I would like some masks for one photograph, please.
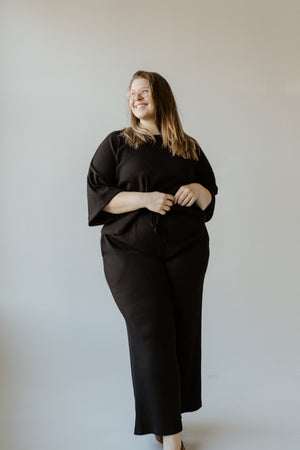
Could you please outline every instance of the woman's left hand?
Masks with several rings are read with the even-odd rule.
[[[184,185],[179,188],[174,197],[175,197],[174,204],[178,204],[181,206],[185,206],[189,207],[193,205],[193,204],[197,199],[198,198],[201,191],[202,187],[199,183],[192,183],[190,184]]]

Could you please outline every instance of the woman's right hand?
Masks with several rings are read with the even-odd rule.
[[[173,195],[164,193],[157,191],[153,191],[155,192],[150,192],[144,193],[145,195],[145,207],[151,211],[159,213],[163,215],[164,215],[170,210],[173,205],[175,198]]]

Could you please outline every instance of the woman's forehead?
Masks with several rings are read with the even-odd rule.
[[[132,82],[131,87],[132,88],[138,88],[149,87],[149,81],[147,79],[139,78],[140,79],[136,79]]]

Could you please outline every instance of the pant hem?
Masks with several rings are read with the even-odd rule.
[[[165,435],[176,434],[182,431],[183,431],[183,429],[182,424],[177,430],[170,432],[162,432],[158,430],[154,431],[149,429],[146,431],[134,431],[134,435],[139,435],[154,434],[162,436]],[[200,409],[202,407],[202,403],[199,404],[194,406],[183,408],[182,407],[181,413],[184,413],[193,412]]]
[[[170,432],[162,432],[158,430],[154,431],[153,430],[141,431],[134,431],[134,435],[138,435],[155,434],[160,436],[167,435],[176,434],[182,431],[183,431],[183,429],[182,424],[179,428],[181,429],[176,429]]]
[[[192,407],[182,408],[182,409],[181,413],[192,412],[193,412],[200,409],[202,407],[202,403],[199,405],[197,405],[193,407],[192,405]]]

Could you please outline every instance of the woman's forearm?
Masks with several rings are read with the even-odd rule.
[[[118,214],[133,211],[142,208],[147,208],[147,203],[149,192],[123,191],[115,195],[110,201],[103,209],[105,211],[114,214]],[[210,203],[212,199],[212,195],[205,187],[198,183],[199,193],[197,200],[195,202],[202,210],[206,209]]]
[[[210,203],[212,199],[212,196],[210,192],[202,185],[198,183],[200,192],[199,191],[199,195],[195,203],[203,210],[207,208],[207,207]]]
[[[118,214],[133,211],[142,208],[146,207],[146,203],[148,192],[122,191],[115,195],[110,201],[103,209],[105,211],[114,214]]]

